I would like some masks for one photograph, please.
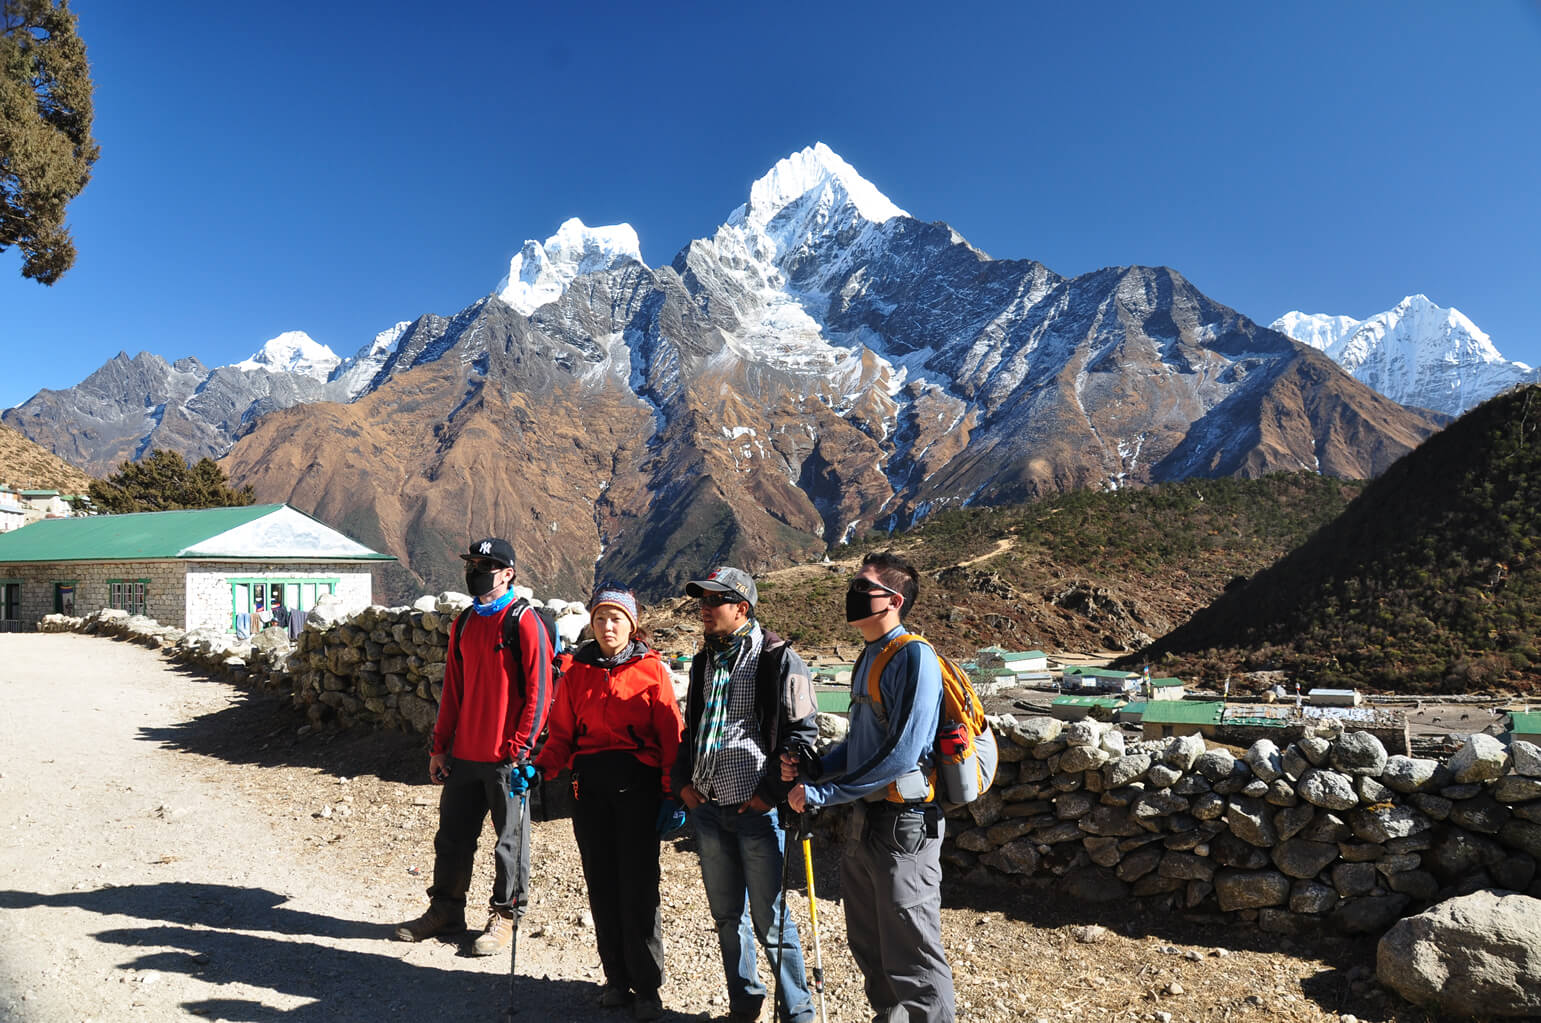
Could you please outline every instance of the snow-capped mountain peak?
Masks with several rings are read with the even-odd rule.
[[[824,143],[819,142],[777,162],[771,170],[751,185],[749,203],[734,214],[729,223],[739,218],[761,230],[789,206],[808,196],[821,196],[833,200],[830,205],[849,204],[863,218],[874,223],[882,223],[894,217],[908,215]]]
[[[1525,364],[1504,359],[1487,334],[1457,309],[1440,307],[1423,294],[1408,295],[1391,309],[1359,321],[1350,317],[1290,312],[1271,323],[1271,328],[1321,350],[1361,382],[1400,403],[1427,408],[1455,416],[1507,388],[1541,376]]]
[[[1270,328],[1320,351],[1325,351],[1359,325],[1360,321],[1348,316],[1324,314],[1309,314],[1292,310],[1270,324]]]
[[[315,341],[303,331],[286,331],[264,343],[261,349],[246,360],[233,364],[233,368],[245,371],[265,370],[270,372],[299,374],[324,382],[342,360],[327,346]]]
[[[643,265],[638,236],[629,223],[589,228],[579,218],[571,218],[543,243],[528,239],[522,250],[511,259],[508,272],[492,292],[525,315],[559,298],[571,282],[580,276],[600,272],[633,262]]]

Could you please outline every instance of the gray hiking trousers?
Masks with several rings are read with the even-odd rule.
[[[953,1023],[955,1016],[953,976],[942,948],[940,910],[940,853],[944,823],[936,809],[931,809],[936,835],[928,835],[927,809],[915,805],[855,803],[852,830],[840,865],[849,947],[864,977],[866,993],[876,1021],[887,1023]]]

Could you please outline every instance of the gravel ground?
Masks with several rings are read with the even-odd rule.
[[[312,733],[284,698],[206,680],[135,646],[78,635],[0,635],[0,697],[10,709],[0,724],[0,909],[0,1019],[26,1021],[219,1019],[226,1020],[497,1020],[508,999],[508,959],[470,958],[459,951],[472,935],[411,945],[390,940],[392,925],[421,911],[430,864],[437,792],[422,780],[427,759],[420,739],[396,734]],[[967,1020],[1425,1020],[1373,982],[1373,940],[1291,942],[1239,925],[1075,898],[1048,885],[1010,890],[949,883],[944,889],[944,938],[957,978],[960,1018]],[[600,974],[571,827],[561,819],[536,823],[533,901],[520,933],[516,1000],[522,1019],[624,1020],[628,1014],[595,1007]],[[726,1012],[725,987],[689,830],[663,849],[664,920],[669,976],[662,994],[670,1019],[713,1020]],[[834,847],[816,836],[814,858],[829,1020],[870,1019],[845,939]],[[790,903],[812,957],[801,862],[793,862]],[[472,899],[490,887],[490,862],[481,856]]]

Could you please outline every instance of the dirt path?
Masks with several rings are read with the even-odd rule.
[[[465,958],[451,940],[409,945],[390,940],[391,925],[421,909],[436,816],[433,790],[420,782],[425,758],[420,739],[392,734],[314,734],[282,697],[243,690],[177,669],[144,648],[74,634],[0,636],[0,923],[0,1019],[34,1023],[204,1018],[247,1021],[495,1020],[506,1002],[507,960]],[[1396,1009],[1364,977],[1374,947],[1331,941],[1312,949],[1243,928],[1095,901],[1096,892],[1062,896],[1048,883],[1019,891],[945,886],[944,936],[957,978],[961,1019],[990,1021],[1175,1019],[1332,1021],[1351,1009],[1362,1020],[1423,1019]],[[561,820],[536,824],[534,898],[520,935],[521,1019],[623,1021],[628,1015],[594,1008],[598,967],[570,825]],[[670,1020],[707,1020],[726,1012],[720,963],[689,833],[664,849],[664,925],[670,973],[663,993]],[[844,1023],[870,1018],[844,939],[834,850],[822,843],[816,854],[829,1018]],[[795,920],[808,920],[799,879],[789,897]],[[473,901],[490,886],[490,865],[479,863]],[[1107,927],[1092,944],[1074,936],[1088,923]]]

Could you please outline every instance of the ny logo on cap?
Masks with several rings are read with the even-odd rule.
[[[483,541],[479,546],[479,552],[483,554],[490,554],[492,551],[492,545],[490,541]]]

